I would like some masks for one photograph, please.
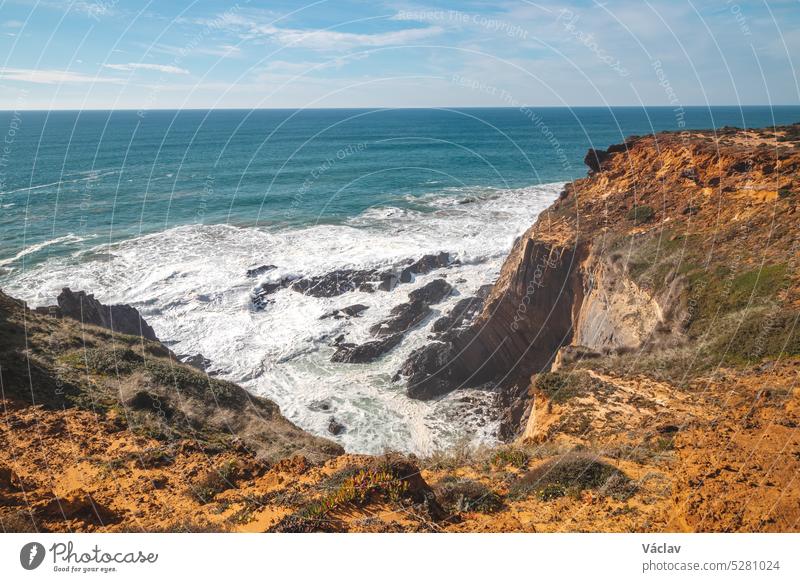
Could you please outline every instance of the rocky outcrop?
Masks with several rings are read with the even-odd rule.
[[[210,369],[212,365],[211,361],[200,353],[196,354],[190,355],[177,355],[178,360],[185,364],[193,367],[202,371],[206,371]]]
[[[269,296],[281,289],[288,288],[314,297],[329,298],[356,291],[371,293],[378,291],[392,291],[398,284],[412,282],[415,275],[428,273],[434,270],[454,264],[448,253],[443,252],[435,255],[425,255],[416,261],[408,259],[392,269],[339,269],[319,276],[286,276],[276,281],[269,281],[261,284],[253,293],[252,302],[257,309],[263,309],[271,302]],[[247,271],[249,277],[272,270],[273,266],[269,265]]]
[[[457,330],[469,323],[481,312],[486,298],[491,291],[493,285],[485,285],[480,288],[475,296],[462,299],[446,314],[435,321],[432,326],[431,330],[435,335]]]
[[[354,304],[343,308],[337,309],[320,317],[320,319],[329,319],[327,318],[340,319],[354,317],[360,317],[363,312],[368,309],[368,306],[361,304]]]
[[[277,267],[274,265],[260,265],[262,266],[251,268],[246,271],[246,276],[249,278],[254,278],[276,269]]]
[[[374,340],[359,344],[344,342],[340,342],[331,358],[331,362],[344,363],[368,363],[376,360],[395,347],[402,341],[403,337],[402,333],[396,333],[380,339]]]
[[[334,436],[338,436],[346,431],[346,427],[341,423],[337,421],[335,417],[331,417],[328,424],[328,432]]]
[[[82,291],[74,292],[65,287],[57,298],[58,306],[58,313],[62,316],[77,320],[85,324],[103,327],[119,333],[130,335],[140,336],[155,341],[159,341],[154,331],[141,316],[136,309],[128,305],[104,305],[93,296]]]
[[[152,435],[170,442],[192,439],[245,449],[265,462],[274,462],[301,450],[310,460],[321,461],[343,453],[337,444],[304,432],[284,417],[275,402],[249,393],[238,385],[211,377],[195,368],[178,362],[176,356],[161,343],[118,330],[116,317],[111,321],[120,334],[111,334],[101,329],[81,325],[68,316],[60,319],[28,310],[24,303],[12,299],[0,292],[0,365],[5,397],[19,403],[43,405],[49,409],[88,408],[95,415],[117,417],[124,411],[123,424],[134,433]],[[102,322],[108,308],[115,317],[118,305],[107,308],[89,296],[65,291],[59,298],[67,313],[73,313],[73,301],[84,308],[86,323]]]
[[[447,252],[441,252],[435,255],[425,255],[402,269],[399,278],[400,282],[406,283],[412,281],[415,275],[422,274],[426,274],[436,269],[447,267],[452,264],[451,258]]]
[[[558,246],[534,240],[529,234],[515,246],[481,312],[468,328],[454,330],[430,344],[413,352],[398,373],[408,384],[407,393],[411,398],[428,399],[436,397],[463,386],[475,386],[491,381],[510,383],[548,367],[558,348],[571,340],[573,306],[582,289],[575,269],[581,254],[572,247]]]
[[[715,296],[735,288],[735,279],[722,283],[709,279],[709,256],[722,274],[760,248],[763,255],[759,260],[746,258],[746,268],[772,263],[778,273],[791,248],[789,218],[765,225],[767,203],[788,216],[796,211],[798,158],[789,145],[779,146],[776,157],[769,154],[770,143],[790,141],[797,132],[792,128],[778,128],[773,132],[736,130],[634,137],[604,150],[590,149],[585,159],[590,175],[567,185],[559,198],[515,244],[479,314],[465,326],[457,313],[470,309],[467,302],[458,305],[451,316],[436,323],[431,343],[413,352],[398,372],[412,398],[431,399],[459,387],[476,386],[491,382],[500,387],[515,410],[524,409],[530,375],[549,370],[553,363],[640,351],[651,353],[663,348],[677,348],[693,340],[697,320],[714,317]],[[720,312],[747,305],[748,292],[718,306]],[[754,232],[773,233],[768,244],[753,246]],[[761,276],[757,270],[738,279],[752,287]],[[702,256],[702,240],[714,245],[708,256]]]
[[[409,301],[394,307],[390,312],[390,318],[376,324],[369,329],[373,335],[382,336],[403,333],[422,322],[431,312],[430,306],[440,302],[452,292],[452,286],[443,279],[437,279],[408,294]]]
[[[366,363],[374,361],[398,345],[402,340],[405,333],[425,320],[432,312],[430,305],[438,303],[452,293],[453,287],[443,279],[437,279],[408,294],[409,301],[393,307],[390,311],[390,317],[370,327],[370,333],[378,339],[373,340],[360,344],[337,342],[337,348],[330,361],[344,363]]]

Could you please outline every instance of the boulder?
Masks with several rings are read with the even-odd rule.
[[[330,360],[333,362],[346,363],[368,363],[377,359],[400,343],[404,337],[399,333],[376,340],[369,341],[362,344],[344,343],[339,343],[337,349]]]
[[[453,368],[449,365],[454,357],[454,347],[452,343],[446,342],[433,342],[413,351],[406,360],[394,379],[399,380],[401,376],[405,377],[407,384],[407,395],[411,398],[422,400],[429,400],[443,395],[453,390],[457,381],[453,376]]]
[[[428,254],[401,270],[400,281],[406,283],[412,281],[415,274],[425,274],[435,269],[450,266],[450,257],[448,252],[441,252],[437,254]]]
[[[278,268],[274,265],[263,265],[258,267],[252,268],[247,270],[246,275],[249,278],[254,278]]]
[[[402,333],[417,325],[425,319],[431,312],[431,310],[427,303],[417,300],[395,306],[390,312],[391,317],[370,327],[370,333],[377,336],[384,336]]]
[[[372,270],[363,270],[341,269],[320,276],[306,277],[301,278],[292,283],[291,288],[295,291],[315,297],[322,297],[327,298],[358,290],[368,291],[366,285],[379,279],[378,271]]]
[[[409,293],[408,297],[413,302],[420,301],[428,305],[437,304],[452,293],[453,288],[448,282],[443,279],[437,279],[430,282],[424,286]]]
[[[590,148],[584,158],[584,164],[588,166],[592,172],[600,172],[602,164],[609,156],[609,154],[606,150]]]
[[[212,362],[208,359],[199,353],[192,355],[179,355],[178,358],[181,362],[188,365],[200,370],[205,371],[209,369],[212,365]]]
[[[362,312],[368,309],[368,306],[361,304],[356,304],[339,309],[333,311],[320,317],[320,319],[326,319],[330,318],[339,319],[353,317],[360,317]]]
[[[335,417],[331,417],[328,426],[328,431],[333,435],[337,436],[345,432],[346,428],[343,424],[337,421]]]
[[[436,333],[443,333],[462,326],[467,322],[471,321],[483,308],[484,300],[478,297],[468,297],[461,300],[446,314],[435,321],[432,327],[432,331]]]

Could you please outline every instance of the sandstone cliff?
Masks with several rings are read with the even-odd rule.
[[[603,355],[673,350],[659,355],[671,362],[680,350],[700,350],[686,377],[737,358],[746,359],[754,347],[746,332],[759,328],[778,302],[781,306],[779,331],[786,331],[798,302],[796,229],[800,155],[796,147],[797,125],[772,131],[744,131],[698,132],[629,138],[625,143],[586,155],[591,175],[568,185],[559,198],[516,243],[482,311],[470,327],[448,341],[440,341],[415,353],[405,367],[411,396],[430,397],[463,386],[493,381],[502,385],[527,384],[531,374],[547,371],[575,353]],[[775,355],[780,338],[765,335],[760,357]],[[787,347],[796,347],[795,335],[789,333]]]

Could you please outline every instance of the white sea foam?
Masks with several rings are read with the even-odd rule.
[[[479,402],[489,402],[492,394],[479,390],[460,391],[435,402],[420,402],[406,398],[403,385],[390,380],[412,349],[424,345],[434,317],[496,278],[513,241],[557,195],[561,183],[511,190],[470,189],[414,200],[420,210],[375,207],[341,225],[320,225],[280,231],[224,226],[184,226],[79,253],[69,259],[49,260],[28,271],[15,273],[5,290],[38,306],[52,303],[63,286],[92,292],[105,303],[128,303],[138,308],[159,335],[177,353],[206,355],[223,377],[276,401],[286,416],[305,429],[326,436],[331,415],[347,427],[346,432],[335,438],[351,451],[375,453],[389,449],[427,453],[468,434],[478,440],[492,440],[496,424],[477,414],[464,414]],[[279,268],[263,277],[322,274],[338,268],[362,268],[380,266],[438,251],[448,251],[461,261],[461,265],[425,275],[390,292],[348,293],[331,299],[310,297],[285,289],[271,296],[275,301],[263,311],[255,311],[249,302],[256,281],[246,278],[246,269],[269,263]],[[369,339],[368,327],[380,320],[413,289],[444,275],[458,292],[435,307],[435,316],[407,335],[402,344],[374,364],[331,364],[331,340],[341,333],[355,343]],[[345,320],[319,318],[334,309],[357,303],[369,306],[362,317]],[[332,410],[320,411],[314,404],[324,400]]]
[[[70,179],[65,179],[55,182],[34,185],[1,192],[0,193],[4,195],[16,194],[44,189],[48,188],[59,187],[63,185],[77,183],[86,181],[91,182],[98,180],[104,177],[117,174],[116,170],[109,171],[99,170],[88,170],[90,171],[78,172],[74,174],[69,174],[64,178],[75,175],[79,175],[82,177]]]
[[[6,266],[18,262],[24,257],[31,255],[44,249],[51,246],[68,243],[76,243],[84,241],[91,237],[83,237],[72,234],[69,234],[64,236],[31,245],[23,249],[13,256],[5,259],[0,259],[0,267]]]

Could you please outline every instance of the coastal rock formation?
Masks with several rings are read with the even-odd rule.
[[[489,381],[512,382],[547,367],[560,346],[569,342],[572,332],[572,311],[575,298],[582,290],[574,268],[582,252],[572,248],[524,238],[515,246],[481,312],[468,328],[455,331],[412,353],[399,372],[408,382],[407,394],[412,398],[429,399],[443,394],[461,386],[477,386]]]
[[[274,265],[263,265],[261,266],[252,268],[247,270],[246,275],[249,278],[254,278],[276,269],[277,267]]]
[[[417,260],[407,259],[398,266],[390,269],[339,269],[322,275],[306,277],[286,276],[278,280],[262,283],[253,293],[252,302],[256,308],[262,309],[270,303],[269,296],[279,290],[286,288],[315,297],[328,298],[342,295],[349,292],[358,291],[371,293],[377,291],[392,291],[398,284],[411,282],[416,274],[427,274],[433,270],[450,266],[453,262],[448,253],[444,252],[435,255],[425,255]],[[272,269],[271,265],[248,270],[248,276],[262,268],[264,273]]]
[[[327,319],[329,318],[338,319],[354,317],[360,317],[363,312],[369,308],[362,304],[355,304],[343,308],[337,309],[320,317],[320,319]]]
[[[206,371],[210,369],[212,365],[211,361],[200,353],[196,354],[190,355],[177,355],[178,360],[185,364],[198,369],[202,371]]]
[[[425,255],[416,261],[403,268],[399,276],[400,282],[406,283],[412,281],[415,275],[428,273],[433,270],[450,266],[452,262],[448,252],[441,252],[435,255]]]
[[[346,363],[368,363],[374,361],[398,345],[402,341],[403,337],[402,333],[396,333],[380,339],[370,341],[359,344],[344,342],[337,343],[337,348],[331,358],[331,362]]]
[[[92,294],[88,294],[83,291],[74,292],[65,287],[57,298],[59,314],[89,325],[94,325],[107,328],[119,333],[144,337],[149,340],[158,341],[156,334],[135,308],[127,305],[115,305],[107,306],[98,301]]]
[[[85,407],[95,414],[124,415],[115,417],[133,432],[156,435],[166,440],[195,439],[245,448],[258,458],[270,463],[301,449],[310,460],[321,461],[342,453],[341,447],[329,441],[305,433],[282,416],[277,405],[268,399],[250,394],[236,384],[212,378],[193,367],[178,362],[170,350],[156,340],[143,339],[134,334],[111,335],[101,329],[85,327],[68,317],[59,319],[39,314],[0,292],[0,360],[5,397],[29,404],[43,405],[54,410]],[[65,291],[59,298],[67,313],[83,305],[85,319],[102,323],[108,308],[85,294]],[[112,316],[117,314],[116,306],[111,306]],[[58,342],[49,341],[52,336],[60,337]]]
[[[376,339],[360,344],[337,342],[337,348],[330,361],[345,363],[366,363],[374,361],[398,345],[402,340],[405,332],[418,325],[429,316],[432,311],[430,305],[438,303],[448,296],[453,290],[452,286],[443,279],[437,279],[408,294],[409,301],[393,307],[390,311],[390,317],[372,326],[369,331]]]
[[[711,316],[712,296],[737,283],[757,282],[758,251],[768,266],[767,275],[786,271],[781,265],[793,254],[790,236],[796,205],[798,155],[790,143],[796,133],[793,127],[767,131],[726,131],[632,137],[605,150],[590,150],[585,160],[591,171],[589,177],[568,184],[558,199],[515,244],[485,305],[467,329],[433,338],[434,342],[414,352],[398,373],[407,381],[410,397],[430,398],[460,387],[494,382],[504,391],[528,385],[530,376],[548,370],[564,348],[572,346],[600,356],[681,348],[698,338],[699,322]],[[709,280],[709,257],[702,258],[702,241],[716,241],[710,260],[720,272],[735,270],[730,283]],[[720,316],[747,305],[744,294],[718,305]],[[766,203],[777,216],[777,228],[762,223],[771,215],[761,211]],[[768,248],[754,242],[758,232],[773,232]],[[518,391],[522,400],[530,400],[527,389]],[[716,327],[711,338],[724,330]]]

